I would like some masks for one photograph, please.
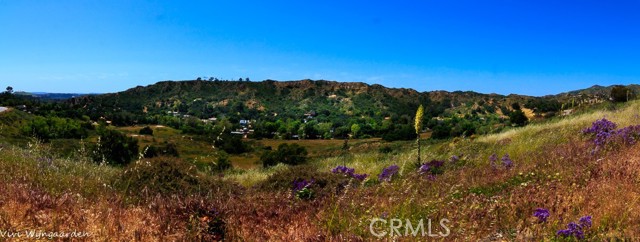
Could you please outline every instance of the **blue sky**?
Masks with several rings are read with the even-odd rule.
[[[17,90],[33,91],[98,93],[119,91],[164,80],[183,80],[203,76],[230,79],[249,77],[254,81],[269,79],[282,80],[319,79],[376,83],[391,87],[413,88],[419,91],[442,90],[471,90],[487,93],[542,95],[601,85],[640,83],[640,13],[640,1],[313,1],[92,1],[0,0],[0,85],[11,85]]]

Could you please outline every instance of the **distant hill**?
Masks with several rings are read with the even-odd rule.
[[[388,88],[381,85],[372,85],[356,82],[340,82],[320,80],[316,81],[308,80],[279,82],[270,80],[260,82],[222,81],[165,81],[144,87],[140,86],[122,92],[75,98],[71,99],[74,104],[88,107],[96,112],[113,111],[120,111],[138,114],[159,114],[171,111],[203,118],[240,113],[241,118],[257,118],[269,116],[286,115],[286,117],[301,117],[311,112],[321,115],[342,115],[367,118],[372,117],[382,118],[392,116],[413,115],[419,104],[428,106],[427,111],[430,116],[434,117],[449,111],[472,109],[483,105],[492,109],[508,106],[513,102],[523,102],[534,97],[513,95],[509,96],[471,92],[449,92],[443,91],[421,92],[412,89],[398,88]]]
[[[242,120],[253,120],[258,123],[275,126],[269,133],[287,130],[289,135],[297,134],[295,130],[302,123],[313,121],[312,125],[318,129],[325,126],[348,133],[354,123],[364,128],[362,133],[378,136],[386,132],[395,132],[399,125],[405,127],[402,132],[408,133],[419,105],[425,105],[425,123],[427,128],[434,129],[436,135],[440,137],[496,132],[507,126],[513,125],[510,121],[513,112],[520,108],[529,121],[543,119],[557,115],[564,109],[584,108],[608,100],[609,87],[594,86],[588,89],[542,97],[515,95],[484,94],[470,91],[441,91],[419,92],[413,89],[401,88],[388,88],[378,84],[371,85],[358,82],[341,82],[321,80],[278,81],[268,80],[259,82],[241,81],[219,81],[189,80],[185,81],[163,81],[149,86],[138,86],[122,92],[69,98],[68,102],[75,110],[81,110],[93,120],[106,119],[117,125],[129,125],[143,123],[159,123],[171,125],[176,128],[184,127],[186,120],[227,120],[236,125]]]
[[[576,95],[597,95],[608,96],[615,85],[605,86],[595,85],[593,86],[585,89],[581,89],[563,93],[554,96]],[[626,85],[626,87],[637,93],[640,92],[640,85],[634,84],[630,84],[632,85]]]

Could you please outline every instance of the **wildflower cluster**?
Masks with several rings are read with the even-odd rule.
[[[433,160],[431,161],[423,164],[419,167],[418,172],[421,174],[427,174],[427,173],[432,175],[441,174],[443,173],[443,166],[445,162],[440,160]]]
[[[624,128],[614,131],[613,136],[621,140],[623,144],[631,145],[636,143],[637,139],[640,137],[640,125],[631,125],[633,126],[628,126]]]
[[[514,166],[513,162],[508,154],[506,154],[501,158],[502,166],[506,169],[510,169]],[[493,154],[489,157],[490,165],[494,171],[498,169],[498,163],[497,165],[498,156],[495,154]]]
[[[368,178],[368,174],[356,174],[354,168],[349,168],[345,166],[338,166],[332,169],[332,173],[340,174],[344,174],[347,176],[351,177],[360,181],[363,181],[367,176]]]
[[[306,200],[310,199],[313,197],[313,193],[310,188],[310,186],[316,181],[312,179],[311,180],[301,179],[296,179],[295,181],[294,179],[292,191],[295,197]]]
[[[503,166],[507,169],[509,169],[513,167],[513,162],[510,158],[508,154],[505,154],[501,159]]]
[[[382,174],[381,172],[378,176],[378,180],[381,181],[385,181],[390,182],[393,176],[397,174],[399,171],[399,166],[395,165],[392,165],[383,169]]]
[[[566,237],[575,236],[575,238],[580,239],[578,240],[584,239],[584,231],[585,229],[589,229],[592,225],[592,217],[590,216],[585,216],[581,218],[580,218],[578,222],[579,223],[573,222],[572,222],[567,225],[567,229],[560,230],[555,233],[559,236]]]
[[[592,123],[592,126],[583,130],[582,132],[586,134],[590,134],[607,133],[612,131],[616,129],[617,128],[617,124],[604,118],[603,118]]]
[[[581,130],[585,134],[595,136],[593,141],[596,147],[603,147],[609,143],[620,142],[623,144],[631,145],[636,143],[638,138],[640,138],[640,125],[636,125],[628,126],[624,128],[620,129],[616,129],[617,125],[613,122],[603,118],[592,123],[591,127]]]
[[[497,169],[497,165],[496,163],[497,159],[498,159],[496,154],[495,153],[493,154],[489,157],[490,164],[493,170],[496,170]]]
[[[543,208],[537,208],[534,213],[534,216],[538,218],[538,221],[542,223],[546,222],[550,214],[548,210]]]

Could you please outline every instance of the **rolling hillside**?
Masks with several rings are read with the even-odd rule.
[[[410,89],[387,88],[380,85],[370,85],[362,83],[352,83],[328,81],[314,81],[308,80],[280,82],[268,80],[260,82],[220,81],[165,81],[144,87],[140,86],[117,93],[70,99],[76,105],[87,105],[92,109],[99,110],[114,109],[134,113],[163,113],[167,111],[179,111],[204,118],[221,114],[215,112],[225,107],[254,117],[267,116],[279,113],[289,113],[300,116],[311,111],[321,114],[328,112],[338,115],[346,115],[372,117],[380,117],[394,114],[398,115],[411,114],[420,103],[433,106],[431,113],[436,116],[447,110],[463,106],[470,106],[482,100],[494,107],[507,106],[514,102],[525,102],[533,97],[513,95],[508,96],[470,92],[448,92],[444,91],[420,92]]]

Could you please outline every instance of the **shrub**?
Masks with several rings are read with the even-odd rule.
[[[215,171],[221,172],[225,170],[229,169],[233,166],[232,165],[229,159],[229,155],[225,152],[223,152],[223,151],[219,153],[215,163],[214,167],[213,167]]]
[[[176,144],[174,143],[168,142],[170,143],[166,143],[165,147],[161,150],[161,154],[165,156],[168,156],[179,157],[179,153]]]
[[[285,143],[279,145],[277,150],[271,151],[265,151],[260,158],[262,162],[264,167],[267,167],[275,165],[279,163],[283,163],[289,165],[296,165],[304,163],[306,161],[308,152],[305,148],[295,143],[290,145]]]
[[[524,113],[524,112],[518,109],[519,110],[514,111],[509,114],[509,118],[511,123],[516,125],[517,126],[523,126],[527,124],[528,120],[528,119]]]
[[[40,139],[47,141],[51,139],[66,138],[78,139],[87,137],[88,135],[86,122],[84,122],[66,118],[36,116],[22,127],[22,132],[26,135],[32,135]]]
[[[179,154],[175,144],[171,143],[166,143],[163,147],[153,146],[146,146],[143,150],[144,154],[143,158],[151,158],[159,156],[168,156],[179,157]]]
[[[93,150],[93,157],[94,161],[100,162],[104,161],[111,164],[120,165],[126,165],[133,159],[137,157],[138,153],[138,144],[136,139],[127,136],[115,130],[104,128],[98,129],[99,138],[98,143]]]
[[[150,158],[157,157],[159,153],[158,148],[155,146],[151,146],[147,145],[143,150],[143,158]]]
[[[145,128],[140,129],[139,134],[142,135],[153,135],[153,130],[148,126],[143,127]]]
[[[382,139],[386,141],[408,140],[412,140],[416,139],[417,136],[415,131],[413,127],[409,125],[399,125],[394,129],[384,134],[383,133]]]
[[[223,134],[221,138],[216,140],[215,141],[215,146],[218,147],[226,152],[226,153],[231,154],[241,154],[247,151],[248,149],[247,145],[243,142],[242,143],[241,137],[237,135],[227,134]]]
[[[450,137],[451,131],[452,131],[452,127],[449,125],[444,123],[440,123],[433,127],[431,138],[434,139],[444,139]]]
[[[617,85],[612,88],[610,95],[613,102],[625,102],[634,98],[635,98],[635,93],[630,89],[624,86],[620,85]]]
[[[278,171],[270,176],[264,181],[256,185],[256,188],[260,190],[273,191],[292,191],[293,181],[300,181],[304,180],[309,181],[313,180],[313,183],[309,186],[307,188],[312,190],[315,198],[328,196],[332,194],[338,194],[349,182],[351,178],[339,174],[335,174],[328,172],[318,171],[313,167],[306,165],[301,166],[297,166]]]

